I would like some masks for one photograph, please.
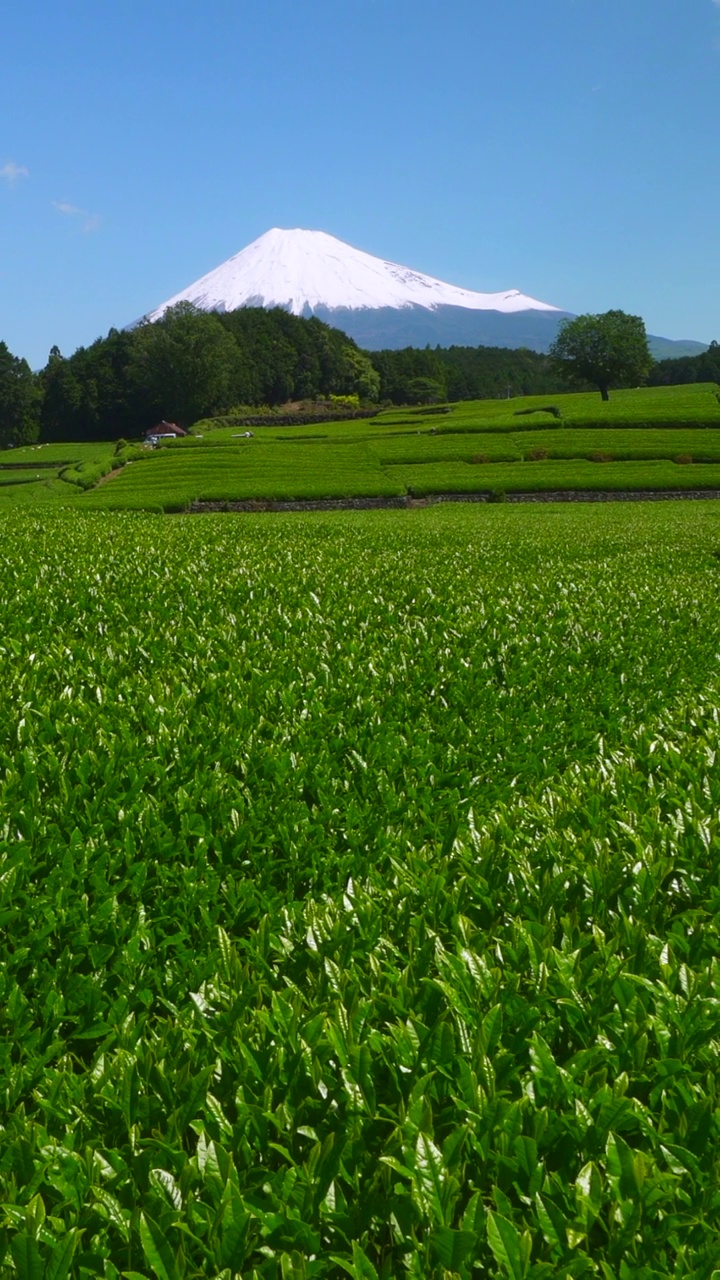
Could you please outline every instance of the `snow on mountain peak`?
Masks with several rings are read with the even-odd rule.
[[[508,313],[531,310],[557,312],[558,308],[511,290],[498,293],[481,293],[460,288],[395,263],[385,261],[354,248],[322,231],[273,228],[215,269],[150,313],[147,319],[158,320],[168,307],[187,300],[201,309],[228,311],[245,306],[279,306],[297,315],[320,308],[360,309],[421,307],[432,310],[442,305],[476,310],[491,310]]]

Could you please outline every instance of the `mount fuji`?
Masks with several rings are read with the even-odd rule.
[[[372,349],[413,345],[465,343],[546,348],[555,336],[559,320],[570,313],[513,289],[497,293],[482,293],[464,289],[395,263],[372,256],[321,231],[271,229],[228,260],[151,311],[144,319],[155,321],[171,306],[186,300],[202,310],[229,311],[242,307],[279,307],[304,317],[315,316],[344,331],[362,346]]]
[[[369,255],[322,231],[271,229],[228,260],[151,311],[142,319],[157,321],[170,306],[186,301],[205,311],[229,311],[244,307],[280,307],[302,317],[314,316],[345,332],[365,349],[463,345],[487,345],[547,351],[557,333],[560,321],[572,313],[512,289],[497,293],[481,293],[452,285],[404,266]],[[702,344],[659,341],[666,347],[704,349]],[[662,354],[686,354],[686,350],[666,350]]]

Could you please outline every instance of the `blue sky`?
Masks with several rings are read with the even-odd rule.
[[[139,317],[274,226],[322,229],[362,249],[466,287],[487,291],[514,288],[577,313],[618,308],[643,316],[651,333],[720,341],[718,270],[720,231],[720,0],[172,0],[42,0],[7,5],[3,18],[3,68],[0,80],[0,340],[39,368],[54,342],[66,353]]]

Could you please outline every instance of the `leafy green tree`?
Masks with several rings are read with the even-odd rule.
[[[549,353],[553,366],[572,383],[590,383],[598,388],[604,401],[608,400],[611,387],[635,385],[646,378],[653,364],[643,320],[618,310],[611,310],[599,315],[587,314],[561,322],[557,337],[551,346]]]
[[[406,394],[406,403],[414,405],[428,405],[440,403],[445,398],[443,385],[435,379],[420,376],[412,379],[407,383]]]
[[[297,320],[281,309],[241,308],[235,311],[219,315],[217,319],[235,341],[239,363],[232,403],[276,405],[282,403],[300,394],[315,394],[308,389],[314,385],[314,379],[307,360],[303,358],[300,378],[298,383],[298,349],[295,341]]]
[[[716,340],[712,340],[707,350],[696,358],[698,363],[698,381],[712,381],[720,383],[720,345]]]
[[[142,399],[134,402],[128,372],[135,341],[133,333],[112,329],[106,339],[99,339],[87,348],[80,348],[68,359],[64,358],[57,347],[52,348],[47,365],[40,375],[43,393],[41,417],[41,437],[47,441],[115,440],[120,436],[136,436],[144,424],[139,419],[143,405]]]
[[[241,308],[236,311],[222,314],[217,318],[236,341],[247,371],[245,387],[235,398],[240,402],[275,405],[293,399],[310,399],[335,394],[358,394],[362,400],[377,400],[379,380],[370,357],[343,333],[314,318],[297,317],[281,309]]]
[[[53,345],[49,354],[48,362],[40,375],[43,389],[41,416],[41,437],[43,441],[61,441],[73,439],[72,425],[79,412],[82,395],[81,388],[74,371],[72,361],[65,358],[57,345]]]
[[[4,342],[0,342],[0,447],[35,442],[39,433],[39,391],[37,382],[26,360],[13,356]]]
[[[380,397],[396,404],[420,403],[416,397],[416,391],[413,386],[416,380],[430,380],[440,388],[438,399],[447,399],[447,373],[441,357],[443,353],[429,349],[404,348],[397,350],[385,350],[371,353],[371,360],[380,377]]]
[[[343,368],[342,385],[336,389],[341,394],[357,394],[362,402],[375,402],[379,399],[380,383],[380,377],[374,368],[369,356],[363,352],[353,344],[347,343],[343,349]]]
[[[160,321],[143,325],[135,331],[133,348],[128,373],[134,397],[144,405],[143,418],[164,418],[185,426],[228,407],[233,400],[239,360],[237,345],[215,314],[201,312],[188,303],[181,303],[167,311]]]

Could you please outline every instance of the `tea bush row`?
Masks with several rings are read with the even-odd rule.
[[[720,521],[715,505],[685,508],[481,509],[300,517],[9,516],[0,519],[0,961],[2,1141],[0,1145],[0,1267],[20,1277],[375,1276],[709,1277],[718,1257],[718,1036],[720,1032],[717,784]]]

